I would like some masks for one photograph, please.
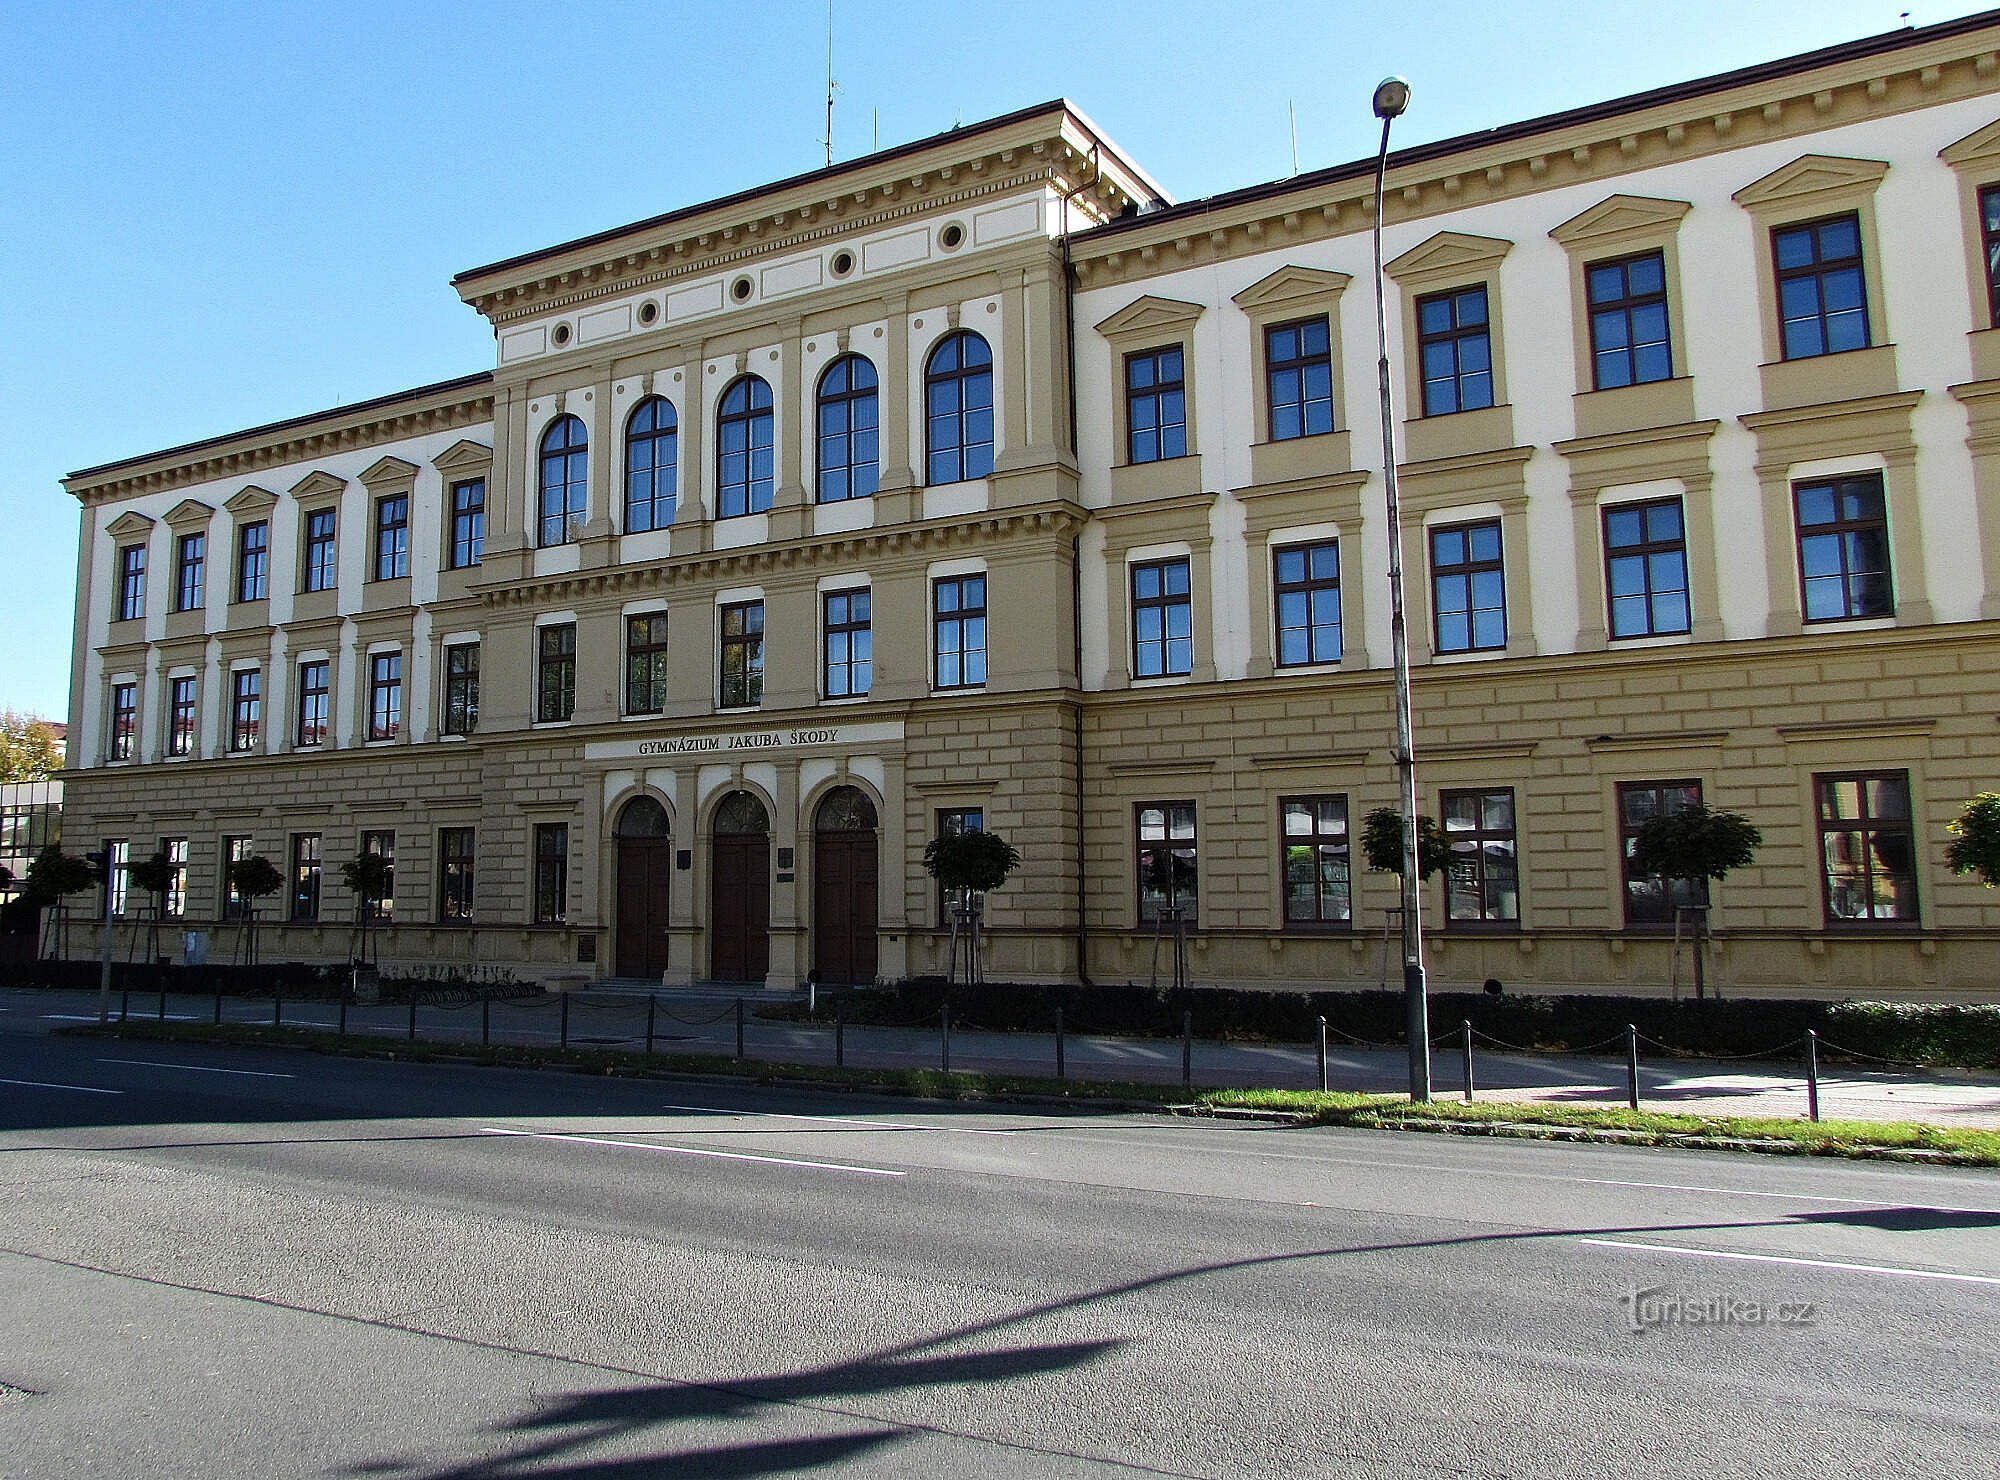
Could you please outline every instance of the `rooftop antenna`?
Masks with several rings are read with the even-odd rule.
[[[1290,127],[1291,154],[1292,164],[1291,172],[1294,177],[1300,173],[1295,102],[1288,100],[1288,112]]]
[[[833,163],[833,120],[835,104],[836,82],[834,72],[834,0],[827,0],[827,50],[824,145],[826,166],[830,168]]]

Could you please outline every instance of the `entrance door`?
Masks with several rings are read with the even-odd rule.
[[[878,971],[878,858],[875,808],[860,790],[845,786],[828,794],[817,811],[814,827],[814,963],[817,980],[826,984],[873,984]]]
[[[651,797],[638,797],[622,809],[615,828],[617,850],[615,968],[618,976],[658,980],[669,965],[669,904],[674,852],[666,810]]]
[[[769,970],[770,853],[768,816],[762,804],[750,793],[736,792],[718,806],[712,833],[711,899],[712,977],[720,981],[762,983]]]

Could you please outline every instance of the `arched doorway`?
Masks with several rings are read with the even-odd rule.
[[[720,981],[762,982],[769,970],[770,822],[765,806],[752,794],[740,791],[729,794],[719,805],[713,820],[710,916],[713,978]]]
[[[814,818],[814,968],[818,982],[830,984],[873,984],[878,971],[878,879],[877,813],[867,795],[852,786],[833,789],[820,803]]]
[[[659,979],[669,966],[669,905],[673,855],[670,820],[662,803],[647,795],[631,800],[620,812],[614,830],[617,848],[615,970],[620,977]]]

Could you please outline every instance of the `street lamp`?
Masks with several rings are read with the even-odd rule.
[[[1411,91],[1407,80],[1394,75],[1379,83],[1373,95],[1373,111],[1383,124],[1375,171],[1373,235],[1378,346],[1378,373],[1387,518],[1396,714],[1396,760],[1399,776],[1401,827],[1403,848],[1401,930],[1410,1098],[1423,1103],[1431,1098],[1427,991],[1422,949],[1418,822],[1410,676],[1402,564],[1402,525],[1398,492],[1390,361],[1387,342],[1382,234],[1387,150],[1392,122],[1407,109]]]

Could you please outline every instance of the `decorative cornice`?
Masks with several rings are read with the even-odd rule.
[[[1287,264],[1233,295],[1231,300],[1246,311],[1282,309],[1339,296],[1351,281],[1350,274]]]
[[[1594,247],[1636,236],[1662,235],[1671,233],[1692,208],[1692,203],[1684,200],[1637,196],[1620,193],[1609,197],[1550,230],[1548,235],[1567,248]]]
[[[1887,161],[1815,154],[1806,154],[1736,191],[1731,198],[1752,213],[1772,208],[1795,208],[1821,198],[1874,190],[1891,167]]]
[[[467,439],[461,439],[432,459],[433,466],[446,474],[476,471],[490,467],[493,459],[492,446]]]
[[[413,482],[419,470],[417,465],[395,455],[386,455],[355,476],[371,489]]]
[[[246,484],[243,488],[226,500],[223,506],[230,514],[239,518],[266,512],[278,503],[278,494],[255,484]]]
[[[343,492],[346,486],[346,480],[336,477],[322,469],[314,469],[293,485],[289,491],[294,498],[302,501],[311,499],[336,497]]]
[[[164,522],[177,529],[190,529],[210,523],[215,513],[215,507],[201,500],[185,499],[173,507],[164,517]]]
[[[1109,340],[1183,329],[1197,321],[1206,310],[1207,305],[1146,295],[1125,306],[1093,326],[1096,332]]]

